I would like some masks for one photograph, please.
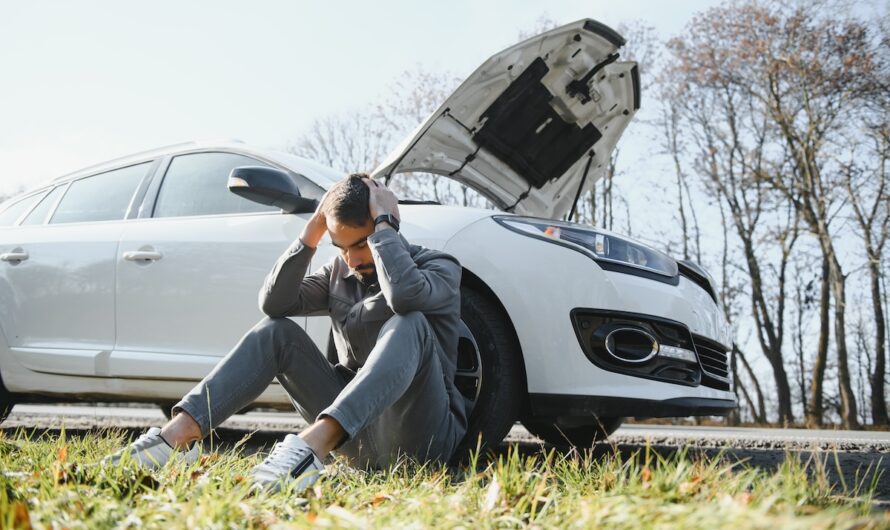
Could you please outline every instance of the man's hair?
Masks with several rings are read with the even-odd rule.
[[[322,207],[322,211],[327,219],[334,218],[337,222],[356,227],[362,227],[370,220],[369,199],[369,189],[362,179],[370,177],[365,173],[355,173],[350,175],[345,179],[337,182],[329,190]]]

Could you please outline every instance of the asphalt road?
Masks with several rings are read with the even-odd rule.
[[[593,450],[604,453],[615,451],[627,455],[646,447],[667,456],[684,448],[694,455],[721,456],[726,459],[769,470],[781,464],[789,454],[800,454],[804,459],[817,458],[826,460],[832,480],[850,485],[862,479],[863,473],[879,473],[876,508],[890,509],[890,432],[827,430],[774,429],[626,424],[611,436],[608,443],[600,444]],[[21,428],[38,433],[57,433],[63,424],[69,436],[105,428],[123,428],[134,436],[148,427],[162,424],[166,420],[158,407],[120,407],[65,405],[18,405],[0,428],[10,434]],[[243,448],[249,453],[266,449],[286,433],[300,430],[306,424],[296,413],[274,412],[252,412],[231,417],[217,429],[217,440],[223,450],[250,434],[249,442]],[[511,446],[525,453],[541,452],[541,442],[517,424],[496,452],[504,452]]]

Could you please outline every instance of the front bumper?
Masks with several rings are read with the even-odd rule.
[[[702,416],[726,415],[738,407],[736,400],[695,397],[685,397],[660,400],[605,396],[591,396],[535,393],[529,395],[529,414],[537,418],[583,420],[596,418],[629,417],[643,418],[664,417]]]

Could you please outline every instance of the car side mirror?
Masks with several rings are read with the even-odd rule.
[[[229,190],[239,196],[258,203],[279,207],[286,213],[306,213],[313,212],[317,206],[317,201],[313,199],[302,197],[298,187],[290,175],[286,172],[275,168],[258,166],[235,167],[231,172],[227,184]]]

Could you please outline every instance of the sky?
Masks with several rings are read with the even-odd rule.
[[[507,1],[396,2],[210,1],[173,2],[77,1],[0,2],[0,194],[4,195],[95,163],[147,149],[192,140],[238,139],[257,146],[282,148],[306,130],[314,119],[374,102],[400,72],[417,65],[433,71],[450,71],[464,78],[494,52],[514,43],[520,30],[532,28],[542,15],[562,23],[590,17],[612,26],[638,18],[666,37],[680,33],[694,13],[720,3],[712,0],[644,1],[606,2],[601,0]]]

